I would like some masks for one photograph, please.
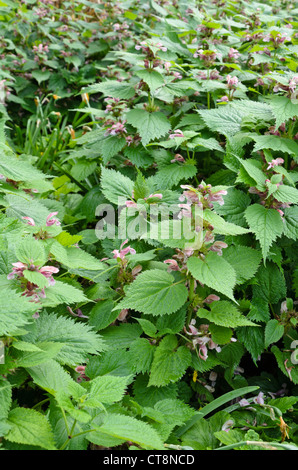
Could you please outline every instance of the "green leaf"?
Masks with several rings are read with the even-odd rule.
[[[230,246],[226,249],[223,250],[223,257],[234,269],[236,273],[236,283],[241,284],[253,277],[257,270],[262,258],[261,252],[249,247],[238,245],[234,246]]]
[[[128,308],[136,310],[146,314],[159,315],[169,314],[178,310],[186,301],[188,295],[188,291],[182,281],[174,282],[175,281],[174,277],[170,274],[157,269],[146,271],[138,275],[135,281],[126,288],[126,297],[118,304],[117,308]]]
[[[159,88],[165,84],[164,77],[160,73],[153,69],[146,69],[135,72],[137,73],[135,74],[144,81],[149,87],[151,92],[153,92],[158,88]]]
[[[178,342],[176,336],[172,335],[168,335],[163,338],[155,352],[150,374],[148,386],[154,386],[161,387],[173,382],[177,382],[184,374],[186,370],[191,364],[191,354],[189,349],[184,346],[178,347]]]
[[[59,343],[62,347],[55,358],[62,363],[71,365],[84,363],[89,354],[95,354],[103,349],[103,343],[101,338],[91,327],[84,323],[80,322],[76,322],[71,318],[60,316],[59,317],[52,313],[48,314],[44,311],[41,316],[31,325],[27,327],[28,333],[21,339],[37,345],[43,341]]]
[[[142,139],[142,142],[144,146],[154,139],[159,138],[163,136],[169,132],[171,127],[166,117],[163,113],[158,111],[150,113],[145,110],[141,109],[133,109],[127,113],[126,118],[127,118],[127,122],[136,128]]]
[[[36,240],[32,237],[26,237],[21,243],[17,245],[15,251],[18,261],[27,264],[35,264],[35,266],[40,266],[44,265],[47,259],[43,245],[40,241]]]
[[[208,221],[210,224],[214,226],[214,233],[224,235],[230,235],[232,236],[245,234],[250,232],[250,230],[241,227],[232,223],[228,222],[227,222],[213,211],[207,209],[205,210],[204,211],[204,220]]]
[[[155,348],[146,338],[139,338],[133,342],[130,348],[130,354],[132,359],[133,369],[135,373],[145,373],[150,371],[151,364],[153,359]]]
[[[54,437],[49,423],[46,417],[40,413],[32,409],[24,408],[15,408],[9,412],[8,423],[10,425],[10,429],[8,433],[5,437],[8,441],[24,444],[36,446],[49,450],[55,450]]]
[[[293,118],[298,115],[297,106],[297,102],[290,99],[285,96],[271,96],[269,104],[276,119],[276,123],[275,125],[277,130],[281,124]]]
[[[128,384],[129,378],[127,377],[119,377],[109,375],[111,376],[100,376],[95,378],[88,383],[88,389],[90,385],[90,391],[88,396],[85,402],[84,401],[84,406],[88,406],[97,407],[102,403],[106,405],[112,404],[120,401],[123,397]]]
[[[284,211],[284,222],[285,220],[284,232],[285,236],[294,240],[298,239],[298,207],[296,206],[291,206],[293,207],[286,208],[282,211]]]
[[[30,282],[37,285],[40,288],[48,287],[49,285],[49,280],[41,273],[36,271],[24,270],[23,272],[23,276]]]
[[[132,441],[143,448],[158,449],[156,450],[163,449],[163,444],[161,438],[153,428],[148,424],[131,417],[117,414],[109,414],[102,425],[96,429],[100,432],[100,433],[126,441]],[[87,439],[93,442],[98,443],[96,439],[96,431],[86,435]]]
[[[233,289],[236,283],[236,273],[233,267],[224,259],[213,252],[209,252],[204,261],[202,259],[194,257],[189,258],[187,265],[188,268],[195,279],[213,289],[225,295],[235,301],[233,293]]]
[[[266,266],[262,265],[259,269],[256,275],[257,284],[253,286],[253,296],[257,298],[261,298],[265,300],[269,303],[276,304],[280,300],[286,297],[286,285],[284,276],[281,272],[277,265],[272,262],[268,262]]]
[[[229,188],[227,195],[224,196],[224,205],[220,206],[217,202],[213,203],[216,214],[221,216],[225,216],[225,219],[229,222],[237,225],[246,226],[246,221],[244,215],[245,210],[249,205],[251,201],[249,195],[237,189]]]
[[[114,305],[114,301],[108,299],[103,301],[100,301],[91,309],[89,317],[89,325],[97,330],[97,331],[102,330],[108,326],[115,321],[119,314],[118,310],[112,312]]]
[[[278,187],[278,188],[274,193],[274,198],[281,202],[286,203],[298,204],[298,191],[297,189],[290,186],[284,185],[282,185]],[[298,144],[297,146],[297,155],[298,153]]]
[[[284,333],[284,326],[275,319],[271,319],[266,325],[265,330],[265,345],[266,349],[270,344],[277,342],[283,335]]]
[[[6,419],[8,415],[12,400],[12,387],[10,383],[6,378],[2,377],[0,377],[0,421]]]
[[[219,326],[235,328],[235,327],[248,325],[251,326],[256,326],[253,322],[244,317],[232,303],[228,301],[219,301],[210,303],[210,311],[201,307],[197,312],[197,316],[200,318],[205,318]]]
[[[254,362],[256,362],[263,352],[265,347],[264,342],[264,332],[263,328],[253,328],[249,327],[242,327],[237,329],[237,339],[242,342],[245,347],[250,353]]]
[[[273,209],[267,209],[259,204],[253,204],[246,209],[245,213],[245,217],[249,226],[251,230],[255,235],[261,246],[264,259],[266,259],[271,245],[282,233],[284,229],[283,223],[279,213]]]
[[[63,344],[52,342],[39,342],[35,344],[39,349],[39,351],[29,351],[19,352],[16,356],[18,366],[23,367],[29,367],[41,364],[57,356],[58,352],[62,349]]]
[[[120,172],[102,167],[101,182],[102,190],[105,197],[111,202],[115,204],[120,205],[124,204],[126,200],[131,200],[133,191],[134,184],[129,178],[121,174]]]
[[[42,364],[36,366],[26,367],[26,369],[32,378],[34,382],[40,387],[49,393],[55,395],[58,391],[62,390],[67,390],[69,385],[72,381],[71,377],[61,365],[53,359],[51,359],[46,362]]]
[[[270,149],[274,151],[279,152],[287,153],[292,155],[297,156],[298,152],[298,145],[295,141],[286,138],[273,135],[253,135],[253,140],[256,142],[254,146],[254,150],[255,152],[259,150],[266,149]]]
[[[226,393],[220,397],[215,399],[210,403],[204,407],[183,426],[176,431],[176,436],[179,437],[186,433],[187,430],[192,426],[199,420],[213,411],[234,399],[252,392],[257,390],[260,388],[257,386],[248,386]]]
[[[97,84],[91,85],[87,88],[83,89],[82,92],[91,94],[98,93],[103,93],[104,96],[123,99],[128,99],[132,98],[135,94],[135,90],[133,86],[127,83],[123,82],[119,82],[116,80],[108,80]]]

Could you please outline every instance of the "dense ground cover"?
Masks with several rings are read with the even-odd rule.
[[[2,449],[187,449],[202,450],[228,448],[255,450],[265,448],[297,449],[298,351],[297,319],[298,157],[298,7],[290,1],[176,1],[60,2],[52,0],[0,0],[0,149],[0,336],[3,356],[0,362],[0,445]]]

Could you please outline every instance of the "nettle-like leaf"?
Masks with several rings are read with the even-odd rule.
[[[269,104],[276,119],[276,129],[278,129],[282,123],[286,122],[290,119],[293,119],[298,113],[297,108],[297,104],[296,100],[292,100],[284,96],[276,96],[270,96],[270,102]]]
[[[101,184],[103,193],[106,198],[111,202],[115,204],[123,204],[127,200],[131,200],[133,191],[134,183],[130,179],[119,172],[111,169],[107,169],[102,167],[101,180]]]
[[[224,203],[222,206],[215,202],[213,203],[215,211],[217,215],[224,216],[227,221],[234,224],[242,226],[242,227],[246,225],[246,221],[244,215],[245,210],[249,205],[251,201],[249,195],[237,189],[229,188],[227,193],[224,197]]]
[[[92,94],[97,93],[103,93],[104,96],[123,99],[128,99],[132,98],[135,94],[135,90],[133,86],[127,83],[123,82],[119,82],[116,80],[109,80],[96,84],[92,85],[87,88],[82,90],[84,93],[88,93]]]
[[[93,379],[88,384],[89,393],[84,403],[84,406],[89,407],[98,407],[102,404],[108,405],[113,403],[118,402],[122,399],[128,384],[130,377],[120,377],[108,375],[106,376],[100,376]]]
[[[165,83],[164,77],[160,73],[153,69],[143,69],[145,70],[140,70],[136,72],[136,75],[144,81],[149,87],[151,92],[153,92],[157,89],[164,85]]]
[[[2,377],[0,379],[0,421],[7,418],[11,406],[12,398],[12,387],[10,383],[6,378]]]
[[[149,372],[153,359],[155,348],[146,338],[139,338],[133,342],[130,348],[130,352],[132,360],[133,365],[133,369],[135,373],[144,373]]]
[[[227,260],[231,264],[235,270],[236,274],[236,283],[241,284],[253,277],[257,270],[262,258],[261,252],[249,247],[239,245],[235,246],[230,246],[226,249],[223,250],[223,258]]]
[[[63,345],[55,358],[63,364],[73,365],[82,363],[89,354],[95,354],[103,349],[103,343],[101,338],[92,328],[85,324],[80,322],[75,322],[72,318],[58,317],[54,313],[48,314],[44,311],[41,316],[37,319],[33,325],[27,327],[29,333],[23,337],[24,341],[32,342],[34,344],[45,341],[55,342]]]
[[[239,226],[233,223],[225,221],[225,219],[220,216],[213,211],[206,209],[203,214],[204,220],[208,221],[214,228],[214,233],[222,235],[232,235],[232,236],[245,234],[250,232],[250,230]]]
[[[35,239],[31,237],[27,237],[16,247],[15,252],[17,259],[21,262],[29,265],[34,264],[37,266],[41,266],[45,264],[47,258],[42,242]]]
[[[179,309],[186,302],[188,293],[187,289],[181,280],[175,282],[175,278],[170,274],[157,269],[156,269],[140,273],[135,281],[126,288],[126,296],[117,306],[117,308],[128,308],[136,310],[146,314],[151,314],[155,316],[173,313]]]
[[[280,300],[286,297],[286,286],[285,277],[276,264],[269,262],[265,265],[261,265],[256,275],[258,283],[253,286],[253,293],[254,297],[259,298],[265,299],[269,303],[275,304]]]
[[[131,441],[145,449],[163,449],[163,443],[160,437],[153,427],[144,422],[128,416],[117,414],[108,414],[108,415],[101,426],[97,427],[95,431],[87,434],[87,439],[95,444],[102,445],[101,435],[105,435],[105,436],[119,439],[123,441]]]
[[[265,345],[266,349],[270,344],[277,342],[283,336],[284,332],[284,326],[275,319],[271,319],[266,325],[265,330]]]
[[[8,441],[28,445],[41,447],[42,449],[55,450],[54,436],[50,425],[46,417],[42,414],[32,409],[18,407],[11,410],[8,416],[8,424],[10,425],[10,429],[8,433],[5,437]]]
[[[273,135],[257,135],[252,137],[255,142],[254,151],[265,149],[270,149],[277,152],[289,153],[290,154],[296,156],[298,152],[298,144],[294,141],[290,139]]]
[[[18,293],[11,289],[6,285],[4,289],[1,285],[0,304],[0,336],[7,335],[12,335],[18,328],[22,327],[32,321],[32,316],[37,310],[37,305],[31,302],[25,297],[21,296],[21,293]]]
[[[285,236],[294,240],[298,239],[298,207],[296,206],[291,206],[293,207],[285,208],[284,211],[284,222],[285,220],[284,232]]]
[[[155,176],[154,174],[153,180],[156,185],[162,189],[170,189],[175,186],[181,181],[186,181],[191,178],[196,174],[197,170],[195,165],[191,163],[187,163],[182,165],[175,163],[170,164],[159,169]]]
[[[242,167],[240,170],[236,182],[242,182],[246,184],[250,184],[250,180],[254,180],[253,181],[252,185],[256,187],[258,190],[263,191],[266,189],[265,184],[266,176],[262,170],[262,164],[257,160],[253,159],[249,159],[245,160],[239,159],[241,163]]]
[[[168,335],[163,338],[156,350],[154,354],[154,358],[152,364],[148,386],[154,386],[161,387],[173,382],[177,382],[184,374],[191,363],[191,354],[189,349],[184,346],[178,346],[178,341],[175,335]]]
[[[276,210],[272,209],[267,209],[263,206],[258,204],[253,204],[246,209],[245,213],[245,217],[249,226],[251,230],[255,235],[261,246],[264,259],[266,259],[268,255],[270,247],[275,240],[283,233],[284,227],[283,222],[279,214]]]
[[[233,292],[236,282],[236,272],[230,263],[213,252],[209,252],[204,260],[193,256],[188,260],[187,265],[188,268],[193,277],[201,283],[223,294],[229,298],[235,301]]]
[[[27,161],[17,157],[11,154],[6,156],[2,151],[0,166],[0,174],[4,175],[8,179],[18,182],[30,182],[31,188],[40,190],[44,192],[53,189],[52,184],[46,180],[46,175],[45,175],[35,167]]]
[[[171,128],[170,124],[166,117],[163,113],[158,111],[150,113],[143,109],[134,109],[129,111],[126,116],[127,122],[136,128],[142,139],[142,142],[144,146],[153,140],[159,138],[163,136],[169,132]]]
[[[204,308],[200,308],[197,313],[199,318],[205,318],[219,326],[228,327],[234,328],[240,326],[256,326],[253,322],[249,320],[239,312],[235,305],[228,301],[219,301],[213,302],[210,306],[210,311]]]
[[[274,198],[281,202],[285,203],[298,204],[298,191],[297,189],[287,185],[280,185],[276,191],[274,193]],[[298,144],[297,147],[298,149]]]

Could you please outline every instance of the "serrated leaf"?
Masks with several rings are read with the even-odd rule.
[[[153,92],[157,89],[164,85],[165,81],[164,82],[164,77],[160,73],[153,69],[145,69],[136,72],[136,75],[144,81],[149,87],[151,92]]]
[[[297,102],[293,101],[285,96],[271,96],[269,104],[276,119],[275,125],[277,130],[281,124],[298,115],[298,109]]]
[[[253,277],[257,270],[262,258],[261,252],[249,247],[238,245],[234,246],[230,246],[226,249],[223,250],[223,258],[227,260],[233,267],[236,273],[236,283],[241,284]]]
[[[118,304],[117,308],[128,308],[136,310],[146,314],[159,315],[169,314],[178,310],[186,301],[188,294],[188,292],[184,284],[179,281],[177,283],[172,275],[156,269],[144,272],[138,275],[135,281],[126,288],[126,297]]]
[[[276,342],[283,336],[284,332],[284,326],[279,322],[275,319],[271,319],[266,325],[265,330],[265,346],[266,348],[271,344]]]
[[[8,415],[12,400],[12,387],[10,383],[6,378],[2,377],[0,377],[0,421],[6,419]]]
[[[141,109],[134,109],[129,111],[126,116],[127,122],[136,128],[142,139],[142,142],[144,146],[154,139],[159,138],[163,136],[169,132],[171,127],[165,115],[158,111],[150,113],[145,110]]]
[[[261,246],[264,259],[266,259],[271,245],[282,233],[284,229],[283,223],[279,213],[273,209],[267,209],[261,205],[257,204],[253,204],[246,209],[245,213],[245,217],[249,226],[251,230],[255,235]]]
[[[119,172],[111,169],[107,169],[102,167],[101,182],[102,189],[103,193],[108,200],[114,204],[121,205],[125,203],[125,201],[131,199],[133,191],[134,183],[127,177],[123,175]]]
[[[55,342],[63,345],[55,358],[62,363],[71,365],[80,364],[85,361],[88,354],[95,354],[103,349],[102,339],[91,327],[84,323],[76,322],[71,318],[66,318],[62,316],[57,317],[54,313],[48,314],[45,312],[35,321],[33,325],[27,327],[29,333],[21,339],[36,344],[45,341]]]
[[[191,354],[189,349],[184,346],[177,347],[178,343],[176,336],[172,335],[169,335],[163,338],[155,352],[150,374],[148,386],[154,386],[161,387],[173,382],[177,382],[184,374],[191,362]]]
[[[90,389],[89,395],[84,403],[84,405],[88,407],[92,402],[92,407],[100,406],[100,403],[106,404],[106,405],[118,402],[122,399],[126,388],[128,384],[128,377],[106,376],[100,376],[93,379],[88,385]]]
[[[40,413],[32,409],[24,408],[15,408],[9,412],[8,423],[10,425],[10,429],[8,433],[5,437],[8,441],[24,444],[36,446],[49,450],[55,450],[54,437],[49,423],[46,417]]]
[[[235,328],[235,327],[248,325],[249,326],[256,326],[253,322],[249,320],[239,312],[239,311],[231,302],[227,301],[219,301],[210,303],[210,311],[204,308],[200,308],[197,313],[198,318],[205,318],[219,326]]]
[[[227,222],[213,211],[207,209],[205,210],[204,211],[204,220],[208,221],[210,224],[214,226],[214,233],[224,235],[233,235],[231,236],[245,234],[250,232],[250,230],[239,226],[229,222]]]
[[[188,259],[187,266],[193,277],[200,282],[217,291],[225,295],[235,301],[233,293],[233,289],[236,283],[236,274],[234,268],[224,259],[213,252],[209,252],[203,261],[202,259],[194,257]]]
[[[41,242],[36,240],[31,237],[26,237],[21,243],[17,245],[15,251],[18,261],[29,265],[34,264],[37,266],[43,266],[47,259],[44,248]]]
[[[151,364],[153,359],[155,348],[146,338],[139,338],[135,341],[134,341],[130,348],[130,353],[132,360],[133,365],[133,369],[135,373],[145,373],[150,371]]]
[[[286,285],[284,276],[276,264],[270,262],[266,264],[266,268],[263,264],[259,269],[256,275],[257,284],[253,286],[253,295],[257,298],[261,298],[265,300],[269,303],[275,304],[280,300],[286,297]]]
[[[113,437],[127,441],[131,441],[139,445],[143,448],[159,449],[163,449],[163,444],[161,439],[157,432],[148,424],[131,417],[117,414],[109,414],[102,425],[96,429],[101,433]],[[96,431],[87,435],[88,440],[94,443],[94,437],[96,440]]]

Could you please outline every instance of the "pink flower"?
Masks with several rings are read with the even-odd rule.
[[[220,299],[220,297],[216,295],[212,294],[210,295],[206,298],[205,299],[204,301],[203,299],[203,303],[205,303],[209,304],[213,302],[214,301],[219,301]]]
[[[168,272],[171,271],[179,271],[179,266],[176,260],[170,259],[168,259],[164,261],[165,264],[169,264],[168,268]]]
[[[46,220],[46,226],[50,226],[54,225],[54,224],[58,226],[62,224],[60,222],[59,220],[54,218],[54,219],[51,218],[59,213],[57,212],[53,212],[49,214]]]
[[[230,432],[229,431],[234,424],[234,421],[232,420],[227,420],[223,425],[221,429],[226,432]]]
[[[35,222],[34,222],[33,218],[29,217],[22,217],[22,219],[27,220],[28,225],[33,226],[35,226]]]
[[[233,58],[236,59],[240,57],[240,53],[235,49],[234,48],[230,48],[228,55],[229,58]]]
[[[39,272],[45,276],[48,280],[49,281],[49,285],[52,286],[55,284],[55,281],[52,275],[59,272],[59,269],[55,267],[51,266],[44,266],[39,269]]]
[[[212,251],[215,252],[220,256],[222,256],[222,249],[227,248],[228,246],[225,242],[217,241],[210,247],[211,252]]]
[[[268,170],[275,167],[276,166],[282,165],[284,163],[284,159],[280,158],[276,158],[278,159],[274,159],[270,162],[269,163],[267,169]]]
[[[253,401],[256,404],[262,404],[260,405],[264,404],[264,394],[265,393],[261,392],[257,395],[258,396],[254,398]]]
[[[127,238],[121,245],[120,248],[120,250],[113,250],[112,253],[114,253],[113,259],[117,259],[119,258],[123,260],[128,253],[135,254],[137,254],[136,253],[135,249],[134,249],[129,246],[125,248],[122,247],[127,244],[128,240]]]
[[[151,198],[155,198],[162,199],[163,195],[160,193],[154,193],[156,194],[151,194],[146,198],[144,199],[146,200]]]
[[[232,77],[231,75],[227,75],[226,80],[227,78],[227,84],[228,88],[235,88],[237,86],[238,82],[238,78],[235,76]]]
[[[169,138],[172,139],[177,137],[178,138],[184,138],[185,136],[184,137],[183,133],[180,129],[176,129],[178,130],[175,130],[173,134],[170,134]]]
[[[227,97],[226,95],[222,97],[218,100],[216,101],[219,102],[229,102],[229,100],[228,95]]]

